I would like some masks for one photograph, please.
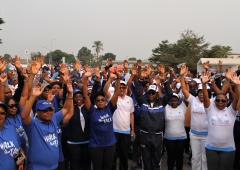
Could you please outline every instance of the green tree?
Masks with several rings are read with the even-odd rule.
[[[10,54],[4,54],[4,55],[3,57],[5,61],[9,63],[10,61],[11,63],[12,58]]]
[[[138,60],[134,57],[129,57],[128,60],[131,61],[135,61]]]
[[[0,25],[4,23],[4,22],[2,18],[0,18]],[[0,40],[0,45],[2,42],[0,38]],[[0,30],[1,30],[1,29],[0,28]]]
[[[116,59],[116,55],[112,53],[105,53],[102,57],[101,55],[101,59],[104,60],[110,59],[115,60]]]
[[[232,48],[229,46],[227,46],[215,45],[210,48],[212,49],[206,50],[204,51],[203,56],[203,57],[210,58],[225,58],[232,52]]]
[[[181,33],[180,39],[175,43],[170,43],[166,40],[161,42],[158,47],[152,50],[153,54],[152,55],[149,59],[151,62],[167,64],[168,65],[173,65],[184,62],[188,64],[188,66],[192,68],[192,69],[196,69],[196,65],[198,60],[202,57],[203,52],[208,48],[209,44],[205,42],[204,36],[200,36],[190,30],[184,31],[186,32]]]
[[[45,59],[45,63],[50,63],[54,65],[58,63],[62,63],[63,61],[64,56],[65,58],[65,62],[71,64],[69,63],[73,63],[75,60],[74,55],[70,54],[67,53],[60,50],[56,50],[52,52],[50,52],[46,55],[44,61]]]
[[[92,65],[93,63],[93,59],[94,57],[92,53],[91,54],[91,50],[86,47],[82,47],[78,52],[77,58],[80,60],[83,65],[87,64]]]
[[[93,48],[95,49],[96,55],[96,60],[98,63],[100,53],[103,49],[103,43],[100,41],[94,41],[94,43],[92,47]]]

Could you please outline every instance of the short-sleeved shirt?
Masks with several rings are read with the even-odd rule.
[[[16,129],[12,126],[4,126],[0,131],[0,169],[3,170],[16,170],[16,164],[14,158],[18,153],[20,148],[20,143],[19,138],[16,132]]]
[[[190,103],[191,107],[191,133],[195,135],[197,135],[206,136],[208,133],[208,121],[205,109],[203,103],[201,102],[200,101],[198,97],[195,97],[190,94],[187,100]]]
[[[185,129],[185,119],[186,107],[184,103],[183,102],[176,108],[172,108],[171,106],[167,105],[166,104],[165,111],[165,131],[164,138],[168,139],[169,140],[182,140],[187,138],[186,132]]]
[[[21,146],[24,148],[28,147],[28,141],[27,136],[22,124],[22,120],[20,115],[19,113],[14,116],[8,116],[5,123],[7,127],[8,126],[13,126],[15,128],[19,138],[20,142],[21,142]]]
[[[229,106],[222,110],[219,110],[216,106],[213,100],[211,103],[209,107],[205,109],[207,113],[209,126],[208,135],[206,141],[206,148],[212,150],[223,151],[227,152],[234,151],[235,149],[234,139],[233,134],[233,128],[235,121],[236,116],[236,112],[232,107],[232,105]]]
[[[30,169],[43,170],[52,170],[57,168],[59,159],[59,144],[58,133],[60,125],[60,121],[61,122],[63,118],[63,114],[60,110],[59,112],[54,113],[52,118],[50,122],[46,122],[41,120],[37,117],[33,118],[32,119],[31,123],[28,125],[24,125],[24,128],[27,134],[29,141],[29,142],[28,165]]]
[[[92,105],[91,106],[89,113],[90,115],[90,132],[89,136],[90,138],[89,143],[89,147],[102,147],[111,146],[115,144],[116,142],[115,136],[113,130],[113,123],[112,118],[113,114],[116,109],[117,108],[112,106],[111,100],[104,109],[99,109]]]
[[[128,96],[120,97],[119,95],[117,103],[117,108],[114,113],[113,116],[113,124],[114,132],[126,134],[130,134],[130,113],[133,113],[134,111],[134,106],[132,98]]]

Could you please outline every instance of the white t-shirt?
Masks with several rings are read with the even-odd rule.
[[[114,132],[122,133],[126,134],[130,134],[130,113],[133,113],[134,111],[134,106],[132,98],[126,95],[127,96],[121,97],[119,95],[117,103],[117,108],[114,113],[113,116],[113,124]]]
[[[232,107],[232,105],[222,110],[219,110],[216,106],[214,101],[211,101],[211,103],[209,107],[205,109],[207,113],[208,119],[208,128],[209,126],[208,135],[206,141],[206,148],[211,150],[224,151],[234,151],[235,149],[234,139],[233,134],[233,129],[235,121],[237,111],[235,111]]]
[[[186,139],[187,137],[184,125],[185,125],[185,119],[186,107],[184,103],[182,102],[177,108],[173,108],[169,105],[168,104],[165,108],[165,133],[164,138],[168,139],[169,140],[179,140]]]
[[[201,102],[200,101],[198,97],[195,97],[190,94],[187,100],[191,106],[191,133],[197,135],[201,135],[206,136],[208,132],[208,121],[205,109],[203,103]]]

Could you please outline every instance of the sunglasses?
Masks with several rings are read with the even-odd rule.
[[[0,115],[6,115],[6,112],[0,112]]]
[[[96,102],[104,102],[106,100],[104,99],[97,99]]]
[[[215,102],[220,103],[220,102],[225,103],[227,102],[227,100],[221,99],[215,99]]]
[[[43,110],[39,110],[37,111],[44,112],[50,112],[54,111],[54,109],[50,107],[51,108],[48,108]]]
[[[12,109],[13,108],[17,108],[18,105],[16,104],[12,104],[14,105],[7,105],[9,106],[7,107]]]
[[[149,91],[148,94],[151,95],[155,95],[157,93],[153,91]]]

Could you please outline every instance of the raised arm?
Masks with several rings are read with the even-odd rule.
[[[64,118],[63,119],[63,123],[64,125],[67,124],[73,115],[74,110],[73,106],[74,108],[73,103],[73,89],[72,84],[70,80],[68,80],[67,83],[67,96],[65,101],[64,106],[61,110],[63,114]]]
[[[232,102],[232,106],[234,110],[239,110],[240,108],[239,96],[240,90],[240,79],[239,81],[240,76],[238,76],[235,74],[234,74],[231,79],[231,80],[234,84],[235,94]]]
[[[7,79],[7,75],[4,73],[3,72],[0,76],[0,101],[3,102],[4,102],[4,93]]]
[[[115,86],[115,90],[113,95],[111,99],[111,102],[114,107],[117,105],[118,95],[119,97],[120,91],[120,83],[121,73],[117,72],[117,78]]]
[[[182,65],[180,69],[180,80],[183,94],[185,98],[185,99],[189,99],[188,98],[190,94],[186,83],[185,82],[185,76],[186,76],[188,72],[188,68],[184,65]]]
[[[110,75],[107,81],[104,86],[103,91],[105,95],[107,98],[108,99],[112,98],[111,97],[111,93],[110,95],[109,89],[110,85],[115,78],[116,78],[115,74],[111,73],[110,74]]]
[[[43,88],[42,90],[40,84],[39,84],[37,85],[32,88],[32,92],[30,97],[27,101],[24,107],[22,112],[21,113],[21,117],[24,124],[30,124],[32,119],[30,115],[30,113],[32,109],[32,107],[37,97],[42,94]]]
[[[201,77],[203,89],[202,88],[203,92],[203,99],[204,99],[203,103],[205,108],[208,108],[210,105],[210,100],[208,95],[207,86],[208,81],[209,83],[210,75],[212,75],[208,72],[204,72]]]
[[[89,111],[91,106],[91,101],[89,96],[88,95],[88,78],[91,77],[92,73],[90,72],[85,72],[84,76],[83,77],[83,96],[85,100],[84,103],[85,101],[85,107],[87,111]]]

